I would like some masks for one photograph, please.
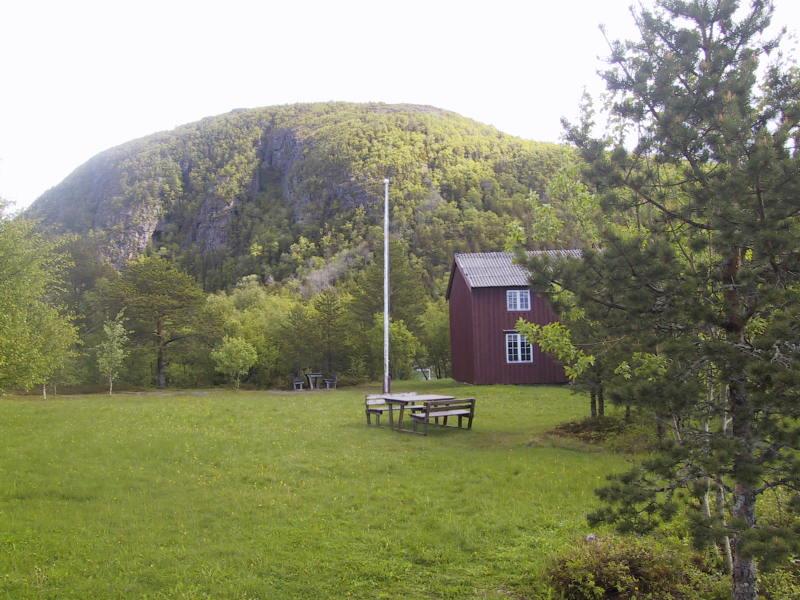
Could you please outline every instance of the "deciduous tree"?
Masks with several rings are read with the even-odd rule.
[[[108,382],[108,394],[112,396],[114,379],[118,376],[128,352],[127,346],[130,332],[125,329],[123,313],[121,310],[114,319],[106,320],[103,324],[103,339],[97,348],[97,361],[98,369]]]
[[[259,358],[254,347],[246,341],[240,338],[226,336],[220,346],[211,353],[211,357],[215,364],[218,371],[226,376],[233,382],[236,389],[239,389],[241,377],[247,374]]]
[[[36,384],[44,384],[69,356],[77,340],[76,328],[56,302],[61,281],[62,261],[56,245],[35,231],[33,223],[23,220],[8,220],[3,217],[2,205],[0,205],[0,390],[16,387],[27,389]]]

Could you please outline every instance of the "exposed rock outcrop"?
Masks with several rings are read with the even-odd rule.
[[[349,235],[348,224],[361,206],[361,219],[379,221],[383,179],[388,173],[393,181],[393,210],[406,236],[424,221],[422,215],[442,209],[451,219],[453,210],[472,209],[497,213],[512,196],[524,197],[542,186],[547,174],[564,162],[567,152],[563,147],[524,141],[457,115],[429,106],[329,103],[238,110],[133,141],[98,154],[40,197],[27,212],[53,231],[89,234],[102,241],[100,250],[117,268],[155,244],[180,253],[187,263],[218,269],[225,257],[264,256],[272,265],[291,264],[282,258],[301,235],[316,245],[327,231]],[[337,265],[363,254],[339,243]],[[240,260],[232,277],[249,274],[256,264]],[[333,269],[314,265],[312,270],[327,274]],[[270,268],[258,267],[265,278],[271,276]]]

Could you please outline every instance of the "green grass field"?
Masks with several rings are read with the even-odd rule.
[[[473,431],[434,431],[428,438],[365,427],[362,389],[307,393],[205,391],[57,397],[45,401],[32,397],[0,398],[0,598],[537,598],[537,581],[548,556],[589,532],[584,515],[595,502],[593,491],[607,473],[624,467],[624,457],[542,435],[559,422],[585,415],[587,400],[558,387],[463,387],[443,382],[395,387],[477,396],[477,413]]]

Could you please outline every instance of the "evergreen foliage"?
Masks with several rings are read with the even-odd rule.
[[[105,303],[115,311],[124,309],[132,322],[140,344],[154,346],[156,353],[156,382],[159,387],[166,387],[167,361],[167,350],[169,346],[188,337],[197,335],[197,317],[205,296],[192,277],[181,271],[165,259],[154,256],[144,256],[129,263],[118,276],[100,283],[99,294]]]
[[[611,117],[617,128],[613,136],[594,138],[592,110],[586,110],[579,124],[567,126],[567,134],[588,165],[584,174],[607,214],[595,248],[585,244],[583,261],[529,260],[537,285],[556,285],[570,293],[589,321],[604,323],[592,355],[612,358],[603,378],[614,401],[635,405],[655,418],[662,439],[658,453],[630,472],[613,478],[599,494],[606,504],[591,519],[614,522],[626,531],[648,531],[688,508],[692,532],[697,543],[715,543],[730,570],[734,599],[753,600],[757,597],[757,558],[765,569],[798,552],[800,471],[798,467],[800,386],[800,154],[800,74],[781,60],[778,39],[767,36],[773,4],[759,0],[741,8],[736,0],[662,0],[634,11],[641,40],[612,44],[608,70],[603,74],[611,97]],[[758,519],[758,498],[771,491],[789,496],[781,522]]]
[[[423,314],[429,295],[424,286],[424,269],[420,260],[409,254],[406,245],[398,240],[390,241],[390,310],[394,319],[403,321],[414,334],[421,332]],[[372,323],[374,314],[383,312],[383,289],[384,281],[383,244],[381,244],[372,261],[363,272],[356,277],[352,287],[352,312],[359,325],[370,327]]]
[[[544,194],[552,175],[575,159],[565,146],[525,141],[446,111],[424,106],[332,103],[293,105],[236,111],[124,144],[92,158],[35,203],[28,213],[56,230],[97,236],[105,253],[118,267],[150,246],[175,259],[207,289],[231,288],[243,276],[255,274],[264,282],[306,276],[324,269],[332,284],[345,266],[362,263],[365,252],[377,250],[381,237],[383,177],[391,176],[391,205],[393,228],[422,262],[428,285],[446,272],[454,251],[499,250],[512,220],[530,221],[533,208],[530,198]]]

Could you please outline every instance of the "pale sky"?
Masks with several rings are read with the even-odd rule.
[[[227,0],[218,2],[157,0],[59,0],[1,0],[0,5],[0,195],[22,209],[96,153],[129,140],[237,108],[327,100],[401,102],[435,105],[492,125],[505,132],[535,140],[559,141],[561,116],[575,117],[583,88],[595,94],[603,88],[596,73],[607,51],[597,25],[604,22],[612,38],[634,37],[627,0],[575,0],[393,1]],[[800,1],[776,0],[776,22],[796,32],[800,24]]]

